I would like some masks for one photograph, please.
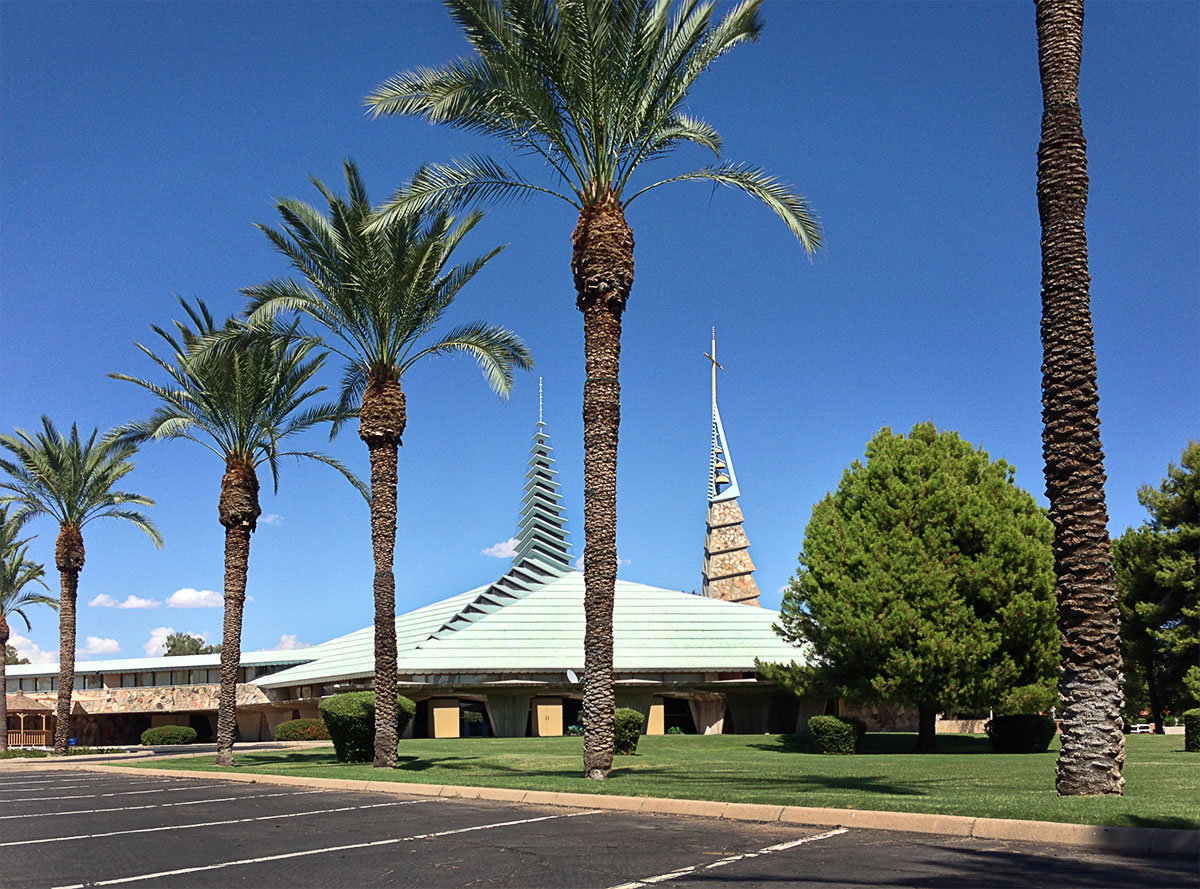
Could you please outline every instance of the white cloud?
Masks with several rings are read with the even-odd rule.
[[[789,589],[789,584],[784,585],[779,587],[776,591],[778,594],[782,594],[786,593]]]
[[[258,520],[258,523],[275,526],[279,526],[283,524],[283,518],[281,515],[272,513],[261,516]]]
[[[280,637],[279,643],[271,650],[287,651],[303,649],[312,647],[312,644],[308,643],[299,642],[296,634],[285,634]]]
[[[516,556],[516,550],[517,538],[514,537],[481,550],[481,555],[495,558],[510,559]]]
[[[42,651],[38,645],[27,638],[13,633],[10,637],[8,644],[15,648],[19,657],[26,658],[33,664],[44,664],[57,662],[59,659],[57,651]]]
[[[99,594],[87,603],[92,607],[99,607],[125,609],[152,609],[157,608],[162,604],[159,600],[131,595],[121,602],[106,594]]]
[[[156,656],[163,655],[166,649],[166,642],[168,637],[175,631],[172,627],[158,627],[151,630],[150,636],[147,642],[143,644],[143,648],[147,656]]]
[[[114,654],[120,652],[120,645],[117,640],[110,638],[104,638],[93,636],[87,636],[84,647],[76,651],[76,656],[85,656],[109,654]]]
[[[169,608],[218,608],[223,606],[223,597],[218,593],[211,590],[198,590],[191,588],[182,588],[168,596],[166,601]]]

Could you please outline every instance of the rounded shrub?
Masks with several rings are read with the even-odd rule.
[[[617,708],[614,712],[614,747],[615,753],[623,755],[631,755],[635,753],[640,736],[644,718],[642,712],[629,708]]]
[[[672,726],[666,730],[665,734],[670,735],[680,735],[684,734],[684,730],[680,726],[676,725],[677,726]]]
[[[1183,712],[1182,716],[1185,732],[1185,752],[1200,752],[1200,708],[1195,708]]]
[[[856,752],[857,743],[857,730],[850,721],[832,715],[819,715],[809,718],[808,726],[817,744],[819,752],[824,754],[851,755]],[[865,724],[862,725],[865,733]]]
[[[197,731],[189,726],[167,725],[149,729],[142,733],[140,740],[141,744],[146,746],[161,745],[192,744],[197,738]]]
[[[274,730],[274,741],[293,741],[330,740],[330,735],[327,727],[323,719],[309,719],[293,720],[281,723]]]
[[[374,757],[374,747],[375,691],[361,691],[333,695],[322,700],[319,707],[321,715],[335,749],[337,759],[342,762],[371,762]],[[415,713],[416,705],[406,697],[398,696],[397,734],[402,734]]]
[[[994,717],[984,725],[994,753],[1038,753],[1045,752],[1056,733],[1056,723],[1050,716],[1032,715],[1007,715]]]

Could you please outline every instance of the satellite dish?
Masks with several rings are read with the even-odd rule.
[[[573,670],[569,669],[566,672],[566,676],[568,680],[571,684],[576,684],[580,681],[577,675]]]

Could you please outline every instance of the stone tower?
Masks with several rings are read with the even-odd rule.
[[[702,585],[702,595],[759,607],[759,591],[753,576],[754,566],[749,554],[749,541],[743,527],[744,518],[738,502],[740,491],[717,404],[716,375],[718,368],[723,369],[716,361],[715,332],[714,327],[711,353],[705,353],[711,363],[712,385],[712,433]]]

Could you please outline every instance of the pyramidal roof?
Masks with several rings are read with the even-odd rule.
[[[583,669],[584,575],[573,567],[552,452],[539,404],[539,416],[529,457],[512,567],[496,582],[444,599],[396,617],[398,670],[401,674],[538,673]],[[788,661],[801,655],[773,631],[776,613],[617,579],[614,593],[615,670],[677,671],[754,670],[755,659]],[[367,627],[304,651],[310,661],[253,681],[255,685],[279,687],[371,677],[374,671],[373,627]]]

